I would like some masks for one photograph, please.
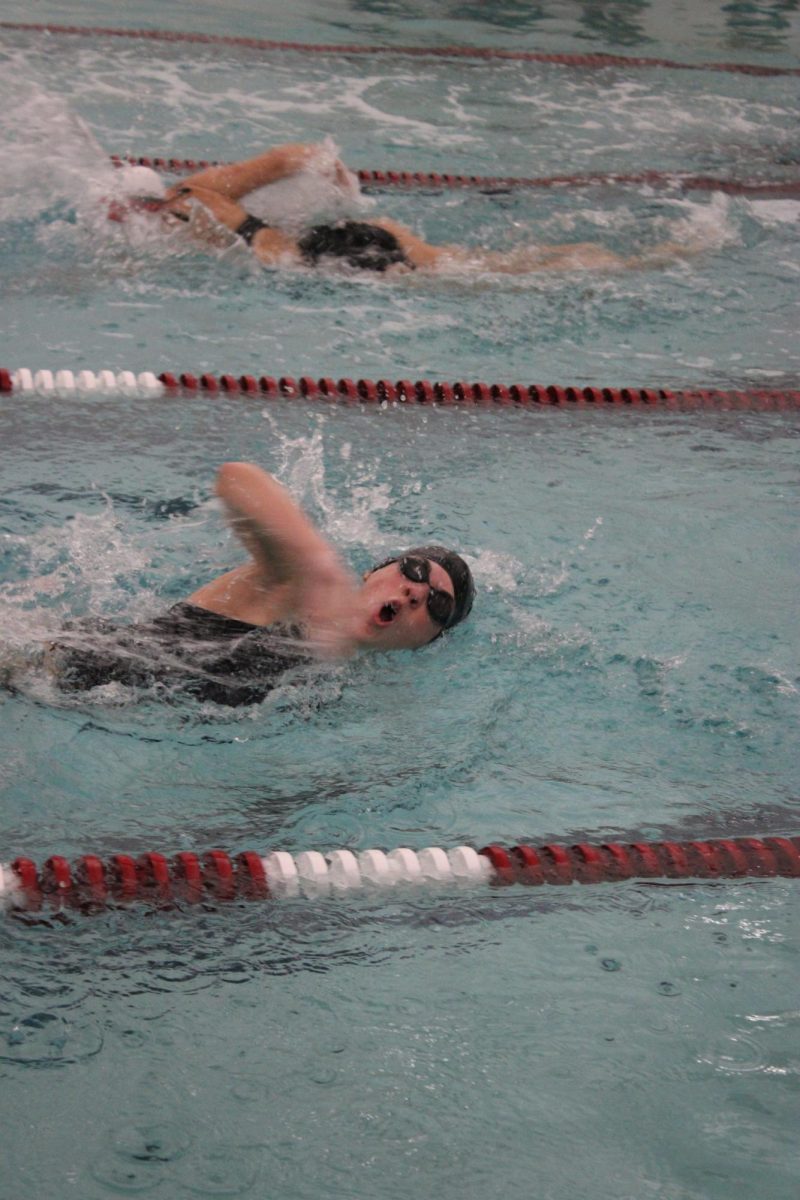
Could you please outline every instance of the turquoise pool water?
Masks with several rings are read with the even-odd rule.
[[[374,410],[204,396],[151,399],[103,396],[4,398],[0,606],[5,654],[21,656],[70,615],[91,611],[136,620],[179,598],[238,554],[210,497],[214,468],[225,458],[251,457],[275,471],[358,569],[424,532],[465,548],[481,593],[470,623],[428,651],[326,669],[241,712],[123,692],[65,701],[35,669],[0,704],[2,860],[121,851],[412,846],[786,833],[797,832],[797,417],[781,413]],[[151,912],[143,905],[93,916],[22,914],[0,922],[0,1076],[4,1125],[0,1196],[71,1190],[89,1200],[128,1194],[306,1197],[529,1196],[641,1200],[788,1200],[797,1194],[797,888],[789,879],[730,883],[407,894]],[[599,238],[618,248],[652,243],[676,229],[715,243],[693,263],[621,277],[372,281],[255,271],[244,256],[208,257],[99,220],[91,198],[106,179],[105,152],[231,157],[279,140],[331,135],[354,166],[524,174],[655,168],[775,180],[796,172],[796,85],[791,79],[646,71],[571,72],[528,64],[323,59],[3,34],[0,216],[4,293],[1,365],[608,383],[796,386],[797,203],[620,188],[538,194],[383,193],[374,200],[431,237],[497,247],[528,238]],[[128,24],[314,41],[449,42],[569,51],[595,49],[706,61],[797,62],[796,15],[769,7],[682,6],[679,21],[646,4],[601,21],[593,6],[497,6],[492,22],[467,5],[301,5],[266,22],[247,8],[176,4],[165,13],[146,6]],[[120,25],[116,5],[47,5],[34,19]]]

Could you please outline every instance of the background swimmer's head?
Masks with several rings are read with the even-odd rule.
[[[299,240],[298,244],[301,254],[309,264],[315,264],[322,258],[330,257],[344,262],[357,269],[383,272],[393,265],[401,264],[412,266],[394,234],[380,226],[349,220],[337,224],[315,226]]]
[[[463,558],[453,551],[436,544],[412,548],[386,559],[372,568],[371,574],[391,564],[407,558],[425,559],[440,565],[449,577],[452,584],[454,601],[452,612],[435,637],[440,636],[447,629],[451,629],[465,619],[472,609],[475,593],[474,581],[470,570]]]
[[[114,192],[117,197],[144,197],[163,198],[166,193],[166,186],[162,178],[152,169],[145,166],[124,164],[115,170],[114,177]]]

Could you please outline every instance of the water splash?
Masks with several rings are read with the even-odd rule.
[[[4,72],[6,82],[0,88],[0,170],[4,179],[14,180],[14,187],[5,189],[0,196],[0,221],[21,220],[32,221],[55,206],[65,205],[80,211],[88,207],[99,192],[113,188],[114,170],[105,152],[87,125],[61,98],[51,94],[25,74],[19,77],[7,68]],[[13,77],[13,99],[8,90]]]
[[[346,489],[346,499],[340,503],[326,486],[327,421],[325,415],[318,417],[312,433],[294,438],[287,434],[272,411],[264,408],[263,415],[270,427],[272,443],[278,457],[272,473],[284,484],[301,507],[313,513],[323,534],[336,545],[347,547],[369,546],[374,549],[385,541],[375,516],[389,510],[392,503],[391,489],[387,483],[377,481],[378,464],[369,470],[353,465],[352,470],[359,475]],[[339,459],[347,464],[347,451]]]
[[[95,612],[119,611],[121,606],[128,608],[135,595],[134,607],[141,611],[153,606],[153,592],[141,586],[141,577],[150,565],[150,556],[143,547],[131,542],[116,516],[110,499],[106,497],[106,509],[98,515],[79,513],[62,525],[47,527],[28,538],[6,535],[4,540],[20,561],[16,580],[0,585],[0,611],[6,644],[18,647],[49,638],[65,617],[76,610]]]
[[[699,252],[719,249],[740,242],[740,232],[733,215],[731,197],[716,191],[706,203],[687,199],[676,199],[665,202],[670,206],[681,211],[684,215],[678,219],[669,221],[670,237],[683,246]]]
[[[244,201],[248,211],[268,223],[296,230],[306,228],[315,221],[326,220],[332,221],[361,213],[373,207],[375,202],[362,194],[357,177],[353,172],[341,168],[339,146],[328,136],[316,149],[305,170],[294,176],[255,190],[247,195]]]

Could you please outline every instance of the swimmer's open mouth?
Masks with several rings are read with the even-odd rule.
[[[394,602],[387,602],[379,609],[378,620],[379,624],[384,625],[388,625],[396,618],[398,607]]]

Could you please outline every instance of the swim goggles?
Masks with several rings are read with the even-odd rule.
[[[452,595],[431,585],[430,580],[430,562],[426,559],[414,556],[405,556],[396,560],[402,575],[411,582],[424,583],[428,585],[428,593],[426,603],[428,614],[434,622],[446,628],[453,616],[455,603]]]

